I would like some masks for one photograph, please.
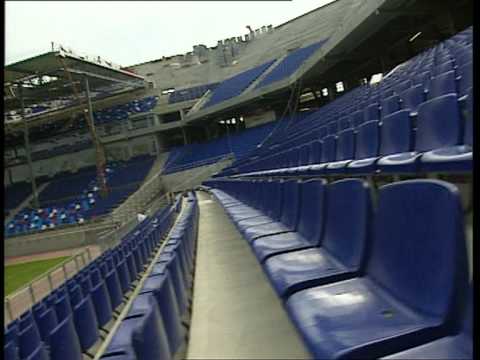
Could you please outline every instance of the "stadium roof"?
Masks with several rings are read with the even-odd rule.
[[[105,99],[113,96],[117,99],[119,94],[130,93],[135,90],[146,88],[148,84],[142,76],[123,69],[118,66],[100,59],[91,60],[86,57],[60,50],[45,53],[5,66],[4,71],[4,99],[5,113],[12,111],[18,111],[20,107],[19,86],[22,87],[23,97],[25,106],[69,98],[73,100],[66,106],[37,114],[28,117],[28,122],[35,121],[35,125],[39,124],[40,119],[50,121],[67,116],[69,110],[78,111],[85,102],[85,86],[84,79],[88,78],[89,88],[92,93],[92,100]],[[5,130],[15,129],[20,122],[13,121],[5,124]]]

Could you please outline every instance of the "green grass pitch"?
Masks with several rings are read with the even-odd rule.
[[[4,285],[4,294],[8,295],[21,287],[40,275],[67,259],[69,256],[64,257],[59,257],[50,259],[21,263],[5,266]]]

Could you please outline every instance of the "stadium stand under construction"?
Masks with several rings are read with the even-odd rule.
[[[240,36],[219,40],[216,46],[195,45],[190,52],[123,67],[99,57],[80,54],[61,44],[52,44],[51,51],[4,66],[4,239],[5,259],[65,251],[81,251],[58,267],[4,298],[4,358],[10,360],[74,360],[91,359],[126,360],[180,359],[473,359],[473,140],[474,136],[473,11],[472,0],[336,0],[278,26],[267,25]]]

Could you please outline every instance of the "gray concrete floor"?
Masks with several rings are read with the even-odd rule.
[[[205,192],[197,192],[200,210],[199,231],[193,301],[193,308],[187,355],[188,359],[299,359],[311,358],[298,334],[246,241],[240,235],[219,204]]]

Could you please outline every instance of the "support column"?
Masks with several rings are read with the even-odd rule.
[[[93,109],[91,101],[88,79],[85,75],[84,81],[85,85],[86,96],[88,108],[88,116],[86,113],[85,115],[92,139],[95,146],[96,158],[97,176],[97,180],[99,184],[100,192],[102,196],[107,196],[108,191],[107,189],[105,172],[106,166],[106,161],[105,150],[96,133],[95,128],[93,114]]]
[[[25,115],[24,101],[23,94],[23,87],[20,83],[19,92],[20,101],[21,109],[21,114],[24,127],[24,138],[25,150],[27,161],[31,183],[32,189],[33,199],[33,203],[36,208],[40,207],[39,206],[37,187],[36,181],[31,159],[31,152],[29,138],[29,130],[27,122]]]

